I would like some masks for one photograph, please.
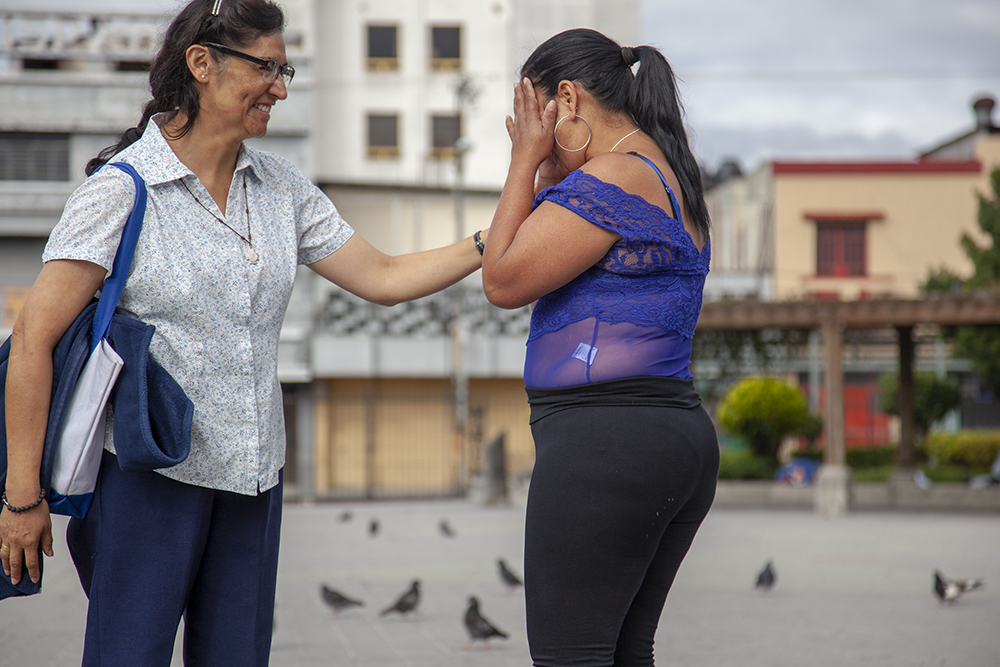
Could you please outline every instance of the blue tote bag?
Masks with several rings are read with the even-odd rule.
[[[91,501],[104,444],[104,418],[107,402],[114,406],[114,435],[119,466],[126,471],[151,470],[173,466],[185,459],[189,452],[194,406],[177,382],[153,359],[148,347],[156,328],[115,310],[133,260],[146,208],[146,186],[140,175],[128,164],[119,162],[111,164],[132,176],[136,189],[134,206],[125,225],[110,275],[106,280],[99,299],[86,307],[59,341],[53,353],[53,388],[40,473],[41,488],[48,490],[46,497],[51,512],[76,517],[84,516]],[[10,338],[0,348],[0,482],[7,477],[7,443],[5,427],[5,391]],[[0,598],[37,593],[41,586],[24,576],[15,588],[0,571]]]

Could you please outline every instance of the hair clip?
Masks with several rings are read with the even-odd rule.
[[[222,0],[215,0],[212,12],[210,13],[214,16],[219,16],[221,8]]]

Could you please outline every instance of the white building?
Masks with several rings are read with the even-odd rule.
[[[490,224],[509,162],[509,143],[504,124],[520,64],[541,41],[569,27],[593,27],[629,46],[638,41],[638,0],[358,0],[282,0],[289,21],[285,34],[288,58],[297,71],[288,99],[276,105],[267,137],[252,144],[287,156],[329,194],[350,224],[377,247],[394,255],[442,245]],[[0,191],[0,336],[7,336],[26,293],[39,271],[42,248],[70,193],[82,180],[85,163],[137,121],[148,94],[145,70],[170,15],[156,13],[164,4],[137,0],[135,13],[56,9],[46,12],[46,0],[31,11],[0,10]],[[284,325],[278,373],[286,388],[289,432],[289,478],[307,493],[325,475],[313,437],[314,394],[329,389],[320,379],[408,378],[447,385],[456,374],[482,381],[471,392],[489,394],[492,379],[523,397],[520,380],[528,312],[503,312],[485,303],[475,275],[466,289],[387,309],[362,303],[303,269]],[[459,354],[452,346],[454,298],[463,303]],[[530,444],[514,442],[515,466],[523,466]],[[496,420],[474,406],[486,435]],[[523,421],[517,405],[510,412]]]

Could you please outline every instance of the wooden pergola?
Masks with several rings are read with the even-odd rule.
[[[915,467],[913,442],[915,433],[913,368],[914,356],[913,328],[918,325],[1000,325],[1000,292],[984,292],[958,296],[936,296],[923,299],[878,299],[846,302],[814,301],[761,302],[757,301],[724,301],[704,303],[697,330],[815,329],[821,332],[824,350],[824,384],[826,399],[823,420],[825,442],[824,465],[843,466],[845,462],[844,408],[843,399],[844,379],[842,365],[844,332],[848,329],[871,329],[896,328],[899,338],[899,387],[897,396],[901,429],[899,466]]]

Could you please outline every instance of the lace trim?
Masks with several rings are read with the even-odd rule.
[[[700,252],[681,221],[637,195],[626,192],[616,185],[606,182],[577,169],[561,182],[540,192],[534,202],[534,208],[546,200],[560,205],[595,225],[618,234],[622,238],[597,265],[604,270],[624,275],[648,273],[653,270],[675,267],[678,271],[707,274],[710,262],[710,240]]]

